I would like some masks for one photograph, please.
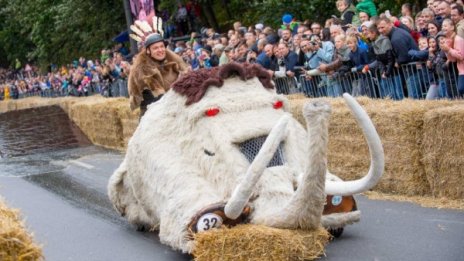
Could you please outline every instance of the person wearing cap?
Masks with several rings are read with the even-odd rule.
[[[142,48],[135,58],[130,72],[128,86],[130,103],[130,107],[133,111],[140,106],[142,117],[145,112],[148,105],[160,99],[170,88],[170,86],[182,73],[187,72],[187,67],[182,58],[166,48],[166,44],[163,38],[160,34],[154,33],[147,37]]]
[[[291,14],[284,14],[282,18],[282,24],[280,29],[284,30],[287,29],[291,31],[293,35],[294,34],[297,34],[299,23],[295,21],[294,20]]]
[[[358,12],[362,12],[366,13],[369,17],[373,17],[378,15],[377,10],[377,9],[373,0],[358,0],[358,4],[356,5],[356,9]]]

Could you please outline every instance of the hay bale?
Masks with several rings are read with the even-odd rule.
[[[422,160],[422,147],[424,115],[427,111],[435,108],[454,105],[452,101],[415,101],[406,99],[402,101],[382,100],[377,100],[361,97],[357,99],[368,113],[374,123],[382,141],[385,153],[385,171],[381,180],[375,189],[379,191],[407,195],[431,195],[430,185],[425,174],[425,170]],[[329,142],[328,165],[331,172],[346,180],[352,180],[362,177],[368,170],[370,162],[367,145],[359,127],[342,98],[328,99],[332,106],[332,112],[329,129]],[[292,112],[300,122],[304,122],[301,110],[306,100],[292,100]]]
[[[9,100],[5,100],[0,102],[0,113],[8,112],[9,111],[16,110],[16,100],[11,100],[11,99]]]
[[[139,123],[140,110],[138,109],[132,112],[129,106],[129,99],[122,99],[113,105],[118,112],[119,117],[121,121],[122,128],[123,148],[120,149],[126,149],[129,141],[136,129]]]
[[[26,109],[45,106],[59,105],[94,144],[114,149],[121,150],[125,149],[130,138],[138,125],[139,117],[139,111],[131,112],[128,106],[129,103],[127,98],[106,98],[99,95],[85,97],[66,97],[54,98],[32,97],[16,100],[9,100],[0,103],[0,113],[9,111]]]
[[[429,208],[446,209],[464,210],[464,199],[458,199],[454,200],[444,197],[439,198],[430,196],[412,196],[396,195],[383,193],[372,191],[362,193],[366,196],[371,200],[384,200],[394,201],[409,202],[417,204],[423,207]]]
[[[294,100],[307,99],[307,97],[302,93],[292,93],[294,94],[289,94],[285,96],[288,100]]]
[[[113,105],[118,103],[120,99],[125,99],[123,98],[111,98],[97,97],[99,98],[87,99],[83,99],[72,105],[69,112],[69,116],[94,144],[114,149],[120,149],[124,147],[124,144],[122,134],[122,127],[117,108]]]
[[[58,105],[62,107],[65,111],[73,103],[79,99],[83,99],[76,97],[69,97],[49,98],[45,98],[37,96],[32,96],[34,97],[29,97],[16,100],[12,100],[12,99],[5,101],[0,102],[0,113],[16,110],[21,110],[39,107]]]
[[[73,105],[78,102],[81,98],[77,97],[62,97],[64,98],[60,98],[60,102],[59,105],[68,115],[70,114],[70,110]]]
[[[27,232],[25,228],[24,223],[20,220],[18,210],[13,210],[7,207],[2,198],[0,198],[0,260],[4,261],[29,260],[34,261],[39,260],[43,260],[43,257],[41,247],[34,243],[32,235]]]
[[[321,228],[311,231],[280,229],[259,225],[254,225],[246,224],[244,225],[239,225],[230,229],[216,229],[201,233],[195,234],[195,245],[193,253],[195,260],[200,261],[204,260],[208,261],[213,260],[313,260],[321,256],[324,252],[325,245],[328,243],[329,235],[325,229]]]
[[[464,120],[464,103],[461,102],[455,106],[435,109],[429,111],[425,114],[424,121],[423,148],[424,152],[423,159],[425,167],[427,180],[429,181],[433,196],[438,197],[446,197],[452,199],[464,199]]]

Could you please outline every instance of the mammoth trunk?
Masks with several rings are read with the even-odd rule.
[[[246,172],[245,177],[235,189],[230,199],[227,203],[224,210],[227,217],[235,220],[242,212],[242,211],[248,202],[258,181],[278,148],[285,135],[287,126],[289,120],[289,116],[282,116],[278,123],[274,126],[260,150]]]
[[[320,102],[313,102],[305,106],[304,113],[307,123],[307,128],[309,144],[308,165],[304,174],[299,182],[297,190],[286,206],[282,209],[278,211],[274,217],[268,219],[268,225],[276,227],[287,228],[296,228],[311,229],[319,227],[325,200],[325,195],[324,191],[327,166],[328,123],[330,112],[330,105]]]

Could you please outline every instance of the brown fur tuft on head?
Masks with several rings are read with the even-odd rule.
[[[272,84],[270,75],[260,65],[254,64],[248,64],[231,63],[210,69],[202,69],[185,74],[178,80],[172,84],[171,88],[176,92],[187,97],[186,105],[190,105],[201,100],[209,87],[211,86],[220,87],[224,84],[224,80],[233,76],[237,75],[241,80],[245,81],[252,78],[257,77],[264,87],[270,89],[274,88],[274,85]]]

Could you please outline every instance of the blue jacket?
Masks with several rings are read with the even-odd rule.
[[[264,53],[266,52],[261,52],[256,59],[256,62],[262,66],[263,68],[267,69],[271,69],[271,59]]]
[[[417,45],[410,33],[405,30],[393,27],[389,35],[388,36],[392,44],[393,50],[398,64],[406,64],[413,61],[408,53],[411,50],[419,50]]]
[[[284,62],[286,70],[287,71],[291,71],[295,73],[295,67],[298,61],[298,56],[295,52],[291,51],[290,50],[286,57],[284,57]],[[274,68],[275,71],[279,70],[279,65],[275,63]]]
[[[323,41],[322,44],[321,48],[317,51],[317,55],[321,60],[321,61],[325,63],[329,63],[333,60],[333,56],[335,51],[335,47],[333,43],[329,41]]]
[[[408,54],[410,55],[411,59],[411,60],[416,61],[426,61],[428,58],[429,53],[428,49],[424,50],[409,50]]]
[[[353,66],[356,67],[356,71],[358,72],[362,70],[364,66],[369,64],[368,52],[366,50],[359,48],[357,48],[355,52],[351,52],[350,55],[350,59],[352,63]]]

